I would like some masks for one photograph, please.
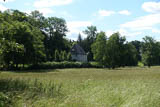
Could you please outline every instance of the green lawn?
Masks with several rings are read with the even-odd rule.
[[[0,90],[4,97],[0,98],[2,105],[6,107],[6,106],[11,105],[17,107],[25,107],[23,106],[30,107],[65,107],[160,107],[160,67],[144,68],[132,67],[134,68],[120,68],[115,70],[103,69],[67,69],[45,70],[25,72],[0,72]],[[3,102],[1,101],[6,100]]]

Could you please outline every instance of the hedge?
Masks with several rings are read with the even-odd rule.
[[[31,65],[28,69],[56,69],[71,68],[99,68],[103,67],[94,62],[71,62],[65,61],[63,62],[47,62],[35,65]]]

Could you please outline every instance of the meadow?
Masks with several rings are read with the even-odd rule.
[[[88,69],[87,68],[83,69],[66,69],[44,70],[40,70],[21,72],[23,71],[15,72],[11,71],[7,72],[0,72],[0,106],[5,107],[160,107],[160,67],[158,66],[149,68],[145,67],[133,67],[119,68],[114,70],[104,69],[96,69],[92,68]]]

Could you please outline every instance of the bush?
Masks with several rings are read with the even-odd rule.
[[[88,62],[71,62],[65,61],[63,62],[48,62],[42,63],[38,65],[33,65],[28,68],[31,69],[56,69],[71,68],[98,68],[102,67],[94,63],[93,64]]]

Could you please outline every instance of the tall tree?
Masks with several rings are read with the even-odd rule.
[[[95,60],[101,64],[102,65],[106,65],[105,57],[106,53],[106,37],[105,32],[100,32],[97,36],[96,41],[92,44],[91,48],[92,46],[92,51],[94,56],[94,60]]]
[[[93,54],[91,50],[91,45],[95,42],[97,34],[97,30],[96,26],[88,26],[86,30],[82,32],[85,32],[83,33],[87,35],[87,39],[86,37],[83,42],[84,45],[83,46],[84,50],[88,53],[88,60],[91,61],[93,60]]]
[[[124,56],[122,60],[121,59],[121,63],[123,63],[123,66],[137,66],[138,62],[138,53],[134,45],[131,44],[133,43],[126,43],[124,46],[125,50],[124,51]]]
[[[119,33],[115,33],[110,36],[108,42],[107,40],[107,45],[106,58],[106,62],[109,68],[113,68],[122,66],[123,63],[120,62],[123,60],[124,56],[124,43],[126,39],[124,38],[126,37],[121,37]]]
[[[32,11],[28,18],[28,22],[35,27],[39,28],[43,33],[46,29],[47,25],[47,20],[43,15],[43,14],[36,10],[34,11]]]
[[[1,22],[0,38],[3,38],[10,43],[13,43],[10,45],[16,47],[13,49],[17,50],[21,45],[24,47],[24,51],[23,64],[35,64],[40,62],[43,61],[44,55],[45,57],[44,50],[43,39],[44,39],[43,35],[39,29],[33,26],[25,20],[22,19],[26,19],[27,16],[24,16],[26,15],[18,11],[15,11],[14,13],[13,9],[11,13],[11,11],[4,12],[2,18],[3,16],[3,20],[4,19],[2,23]],[[11,48],[8,47],[8,49],[9,49],[13,50],[11,46]],[[14,57],[16,57],[15,54]],[[9,44],[8,46],[10,46]]]
[[[147,36],[143,38],[142,53],[142,62],[149,67],[153,65],[155,65],[159,64],[159,59],[158,58],[160,54],[159,55],[160,51],[160,48],[158,44],[157,46],[157,42],[152,38],[153,37]]]
[[[81,34],[79,33],[77,41],[77,42],[82,48],[82,42],[83,40]]]
[[[130,42],[130,43],[135,46],[136,49],[138,54],[137,55],[138,61],[141,61],[142,60],[141,53],[142,42],[137,40],[133,41]]]
[[[45,37],[45,41],[44,42],[46,51],[47,59],[48,60],[53,60],[54,58],[54,52],[56,49],[61,50],[69,49],[68,48],[68,42],[65,38],[67,30],[68,32],[65,20],[60,18],[54,17],[49,17],[47,20],[47,26],[46,30],[47,34]]]

